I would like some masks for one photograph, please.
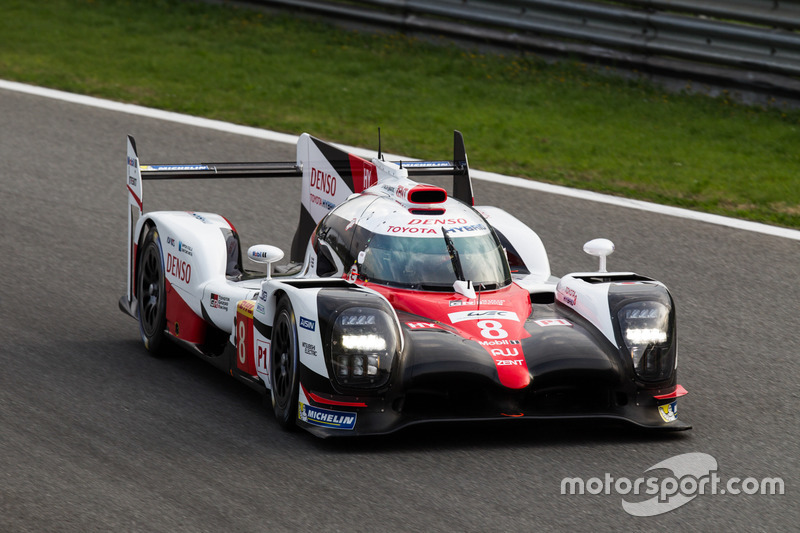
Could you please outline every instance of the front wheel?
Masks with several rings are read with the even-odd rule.
[[[141,337],[146,349],[153,355],[162,355],[166,341],[166,298],[163,255],[157,229],[153,226],[146,235],[143,241],[137,267],[137,312],[139,320]]]
[[[288,429],[295,426],[297,417],[299,383],[298,368],[299,364],[298,341],[295,316],[289,297],[283,296],[278,303],[272,335],[272,352],[270,366],[271,395],[273,408],[278,423],[284,428]]]

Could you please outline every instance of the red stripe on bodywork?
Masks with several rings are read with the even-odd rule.
[[[205,321],[192,310],[169,281],[165,279],[166,301],[166,315],[167,327],[170,333],[181,340],[196,344],[202,343],[205,339],[205,333],[206,325]]]
[[[673,392],[662,395],[654,395],[654,398],[659,400],[666,399],[671,399],[681,397],[689,393],[682,385],[678,384]]]
[[[367,407],[366,402],[350,401],[338,400],[330,399],[322,397],[317,394],[310,392],[301,384],[301,386],[306,397],[316,403],[321,404],[325,404],[335,406],[362,407]]]
[[[233,232],[238,234],[237,230],[236,229],[232,223],[224,216],[220,215],[223,220],[228,224],[230,228]]]
[[[126,187],[128,188],[129,192],[134,199],[137,203],[140,211],[144,210],[143,209],[143,205],[142,201],[136,194],[130,186]]]
[[[462,337],[479,342],[492,358],[496,366],[499,380],[502,385],[511,389],[521,389],[531,384],[531,378],[520,340],[530,337],[524,326],[532,310],[528,291],[514,284],[498,290],[482,292],[479,299],[468,299],[460,294],[444,292],[440,293],[392,288],[369,283],[370,288],[384,295],[395,309],[424,317],[430,322],[456,332]],[[516,314],[518,320],[489,316],[452,322],[449,315],[453,313],[473,311],[493,311],[510,312]],[[419,324],[427,322],[420,319]]]
[[[352,154],[348,154],[350,163],[353,183],[353,193],[359,193],[377,183],[377,171],[374,164],[366,160]]]

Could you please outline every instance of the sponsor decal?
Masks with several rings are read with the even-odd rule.
[[[310,192],[310,202],[313,204],[319,205],[330,211],[335,207],[334,203],[326,199],[324,199]]]
[[[197,213],[193,212],[189,212],[189,214],[190,214],[197,219],[205,224],[211,224],[211,223],[208,219],[201,215]]]
[[[178,258],[170,253],[168,253],[166,264],[166,270],[167,274],[171,274],[179,280],[190,284],[192,269],[191,264]]]
[[[509,345],[518,345],[521,343],[520,340],[498,339],[499,340],[477,341],[483,346],[488,346]]]
[[[336,192],[337,182],[336,177],[329,173],[312,167],[310,175],[310,187],[330,196],[335,196]]]
[[[386,231],[390,233],[417,234],[438,234],[438,228],[429,228],[413,226],[401,226],[389,225]],[[451,227],[447,228],[447,232],[452,232],[461,233],[489,229],[484,225],[479,223],[479,224]]]
[[[567,326],[572,327],[572,323],[565,319],[540,319],[533,322],[542,327],[559,326]]]
[[[426,329],[439,328],[439,326],[432,322],[406,322],[407,326],[412,329]]]
[[[470,300],[467,304],[474,305],[479,303],[483,305],[499,305],[501,306],[506,304],[505,300],[489,299],[482,299],[480,300]]]
[[[301,316],[299,320],[299,326],[312,332],[315,331],[315,321]]]
[[[403,161],[403,166],[408,167],[449,167],[453,165],[448,161]]]
[[[206,165],[144,165],[141,167],[143,170],[160,171],[196,171],[209,170],[209,167]]]
[[[268,298],[268,295],[267,291],[262,291],[257,299],[262,302],[267,302]]]
[[[570,288],[565,286],[561,292],[564,302],[565,303],[571,306],[577,305],[577,301],[578,297],[577,292]]]
[[[408,227],[389,225],[386,231],[389,233],[397,233],[420,234],[436,234],[438,230],[432,228]]]
[[[677,401],[671,402],[673,403],[658,406],[658,410],[661,417],[665,422],[674,422],[677,418]]]
[[[128,178],[128,184],[133,187],[136,187],[137,185],[137,179],[135,175],[129,175]]]
[[[193,256],[193,248],[185,243],[184,243],[180,241],[178,243],[178,251],[190,256]]]
[[[254,302],[251,300],[242,300],[238,302],[237,307],[238,311],[242,312],[246,316],[252,318],[253,311],[254,307]]]
[[[411,219],[408,223],[408,225],[432,225],[438,227],[444,225],[453,225],[457,224],[464,225],[468,224],[468,220],[465,218],[427,218],[423,219],[419,218],[414,218],[416,219]]]
[[[173,247],[175,246],[175,240],[173,237],[169,236],[167,236],[166,240],[169,245]]]
[[[127,157],[127,165],[135,168],[139,165],[137,165],[137,161],[135,158]]]
[[[515,348],[504,348],[506,349],[493,348],[490,350],[492,357],[515,357],[521,354],[518,348],[514,347]]]
[[[256,339],[256,367],[260,374],[269,374],[269,367],[268,363],[271,346],[271,342],[267,340]]]
[[[524,362],[526,361],[519,359],[515,360],[495,360],[495,364],[498,366],[522,366],[526,363]]]
[[[478,305],[479,303],[482,305],[496,305],[501,306],[505,305],[506,301],[497,299],[483,299],[479,300],[475,299],[473,300],[454,300],[449,302],[449,306],[474,305]]]
[[[305,352],[305,354],[313,356],[317,356],[317,353],[316,346],[313,344],[305,342],[301,342]]]
[[[299,402],[298,415],[298,419],[304,422],[321,427],[346,430],[353,430],[356,422],[356,413],[336,411],[319,408]]]
[[[403,185],[398,185],[396,189],[395,194],[398,198],[403,199],[405,199],[410,189],[410,188],[407,187]]]
[[[227,297],[221,296],[215,293],[211,293],[210,298],[210,307],[226,311],[228,310],[230,299]]]
[[[481,320],[481,321],[489,319],[498,320],[511,320],[519,322],[519,318],[515,312],[504,310],[476,310],[472,311],[466,311],[451,313],[447,314],[452,324],[464,321],[471,320]]]
[[[260,303],[259,302],[256,306],[256,311],[260,314],[265,314],[266,310],[264,305]]]
[[[365,189],[369,188],[372,182],[372,168],[370,168],[365,165],[363,168],[363,184],[362,188]]]
[[[447,228],[447,232],[468,232],[482,230],[486,230],[488,229],[482,222],[477,224],[470,225],[451,227]]]

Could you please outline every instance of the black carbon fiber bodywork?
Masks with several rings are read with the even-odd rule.
[[[519,341],[532,378],[530,385],[521,389],[509,389],[501,384],[496,365],[485,347],[473,340],[466,339],[445,325],[436,328],[412,329],[406,323],[427,319],[398,311],[404,341],[403,349],[395,355],[389,384],[375,389],[342,388],[334,379],[322,376],[302,366],[300,379],[310,405],[317,409],[351,413],[356,417],[354,427],[348,431],[297,421],[301,426],[320,437],[386,434],[410,425],[430,422],[592,418],[624,421],[645,428],[668,430],[684,430],[692,427],[678,419],[667,423],[659,414],[659,406],[674,401],[653,398],[675,391],[675,371],[668,379],[651,385],[637,378],[630,358],[589,323],[566,306],[556,304],[535,304],[525,326],[529,337]],[[338,289],[320,291],[318,301],[321,325],[329,336],[332,321],[341,310],[351,305],[371,305],[386,309],[387,303],[367,292]],[[570,327],[540,327],[536,320],[568,319]]]

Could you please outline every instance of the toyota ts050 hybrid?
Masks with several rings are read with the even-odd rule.
[[[386,162],[379,152],[371,161],[305,134],[298,138],[296,162],[140,165],[134,138],[127,137],[128,288],[119,307],[137,320],[145,349],[157,355],[177,343],[269,397],[277,420],[283,427],[299,426],[318,436],[384,434],[420,422],[511,419],[598,418],[621,420],[646,428],[681,430],[691,427],[677,418],[676,400],[687,392],[676,380],[677,352],[675,305],[663,283],[629,272],[607,272],[605,259],[615,248],[607,239],[594,239],[583,250],[598,257],[598,271],[552,276],[544,246],[536,233],[499,207],[475,206],[463,138],[455,131],[453,160]],[[296,177],[303,180],[299,221],[287,262],[281,249],[265,244],[249,247],[246,261],[263,264],[257,272],[242,259],[237,230],[227,218],[207,212],[143,211],[142,179],[200,179],[209,177]],[[452,190],[416,181],[427,176],[453,176]]]

